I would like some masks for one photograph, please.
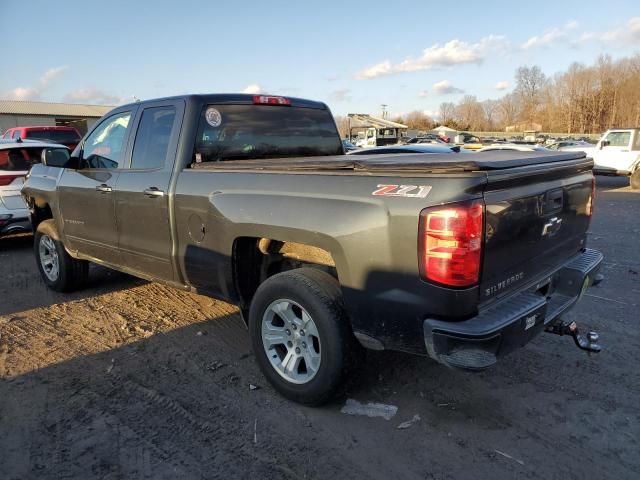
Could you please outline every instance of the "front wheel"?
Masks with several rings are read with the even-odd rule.
[[[88,276],[88,262],[72,258],[65,249],[60,239],[57,229],[53,220],[49,219],[38,224],[34,237],[34,251],[37,265],[43,280],[47,286],[53,290],[61,292],[69,292],[78,289],[85,283]]]
[[[361,348],[353,336],[348,318],[344,310],[339,284],[330,274],[308,267],[277,274],[267,280],[258,288],[251,305],[249,319],[249,327],[252,344],[258,364],[268,381],[285,397],[297,402],[310,405],[319,405],[330,399],[341,385],[347,371],[353,364],[354,356]]]

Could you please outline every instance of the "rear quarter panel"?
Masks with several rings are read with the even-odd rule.
[[[180,173],[175,190],[175,217],[178,240],[177,257],[185,280],[195,288],[237,302],[231,261],[234,242],[238,237],[261,237],[307,244],[324,249],[333,256],[354,330],[376,337],[388,348],[415,351],[423,350],[422,319],[425,314],[437,317],[471,314],[476,306],[478,287],[457,292],[452,299],[449,289],[446,302],[442,301],[441,289],[420,280],[417,261],[417,243],[419,212],[428,206],[480,197],[485,178],[483,174],[415,176],[408,177],[343,174],[321,174],[266,172],[224,172],[187,169]],[[374,196],[373,192],[386,183],[433,187],[426,198]],[[204,225],[205,235],[198,234],[198,225]]]

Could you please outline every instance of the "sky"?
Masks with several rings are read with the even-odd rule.
[[[336,115],[359,113],[379,114],[383,103],[391,116],[418,110],[434,116],[441,102],[456,102],[467,93],[481,100],[500,97],[514,88],[514,71],[521,65],[539,65],[548,76],[566,69],[572,62],[593,63],[600,54],[610,54],[614,59],[640,52],[640,1],[469,2],[387,1],[248,1],[136,0],[80,1],[23,1],[17,9],[15,1],[0,0],[0,29],[4,56],[0,73],[0,98],[113,105],[130,101],[191,93],[258,92],[301,97],[325,101]]]

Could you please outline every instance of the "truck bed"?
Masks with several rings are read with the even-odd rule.
[[[413,175],[418,173],[491,171],[530,166],[583,160],[585,156],[584,152],[548,152],[493,151],[489,152],[462,154],[412,154],[362,155],[354,156],[346,155],[317,157],[273,158],[201,163],[193,164],[192,168],[205,170],[228,171],[301,171],[307,173],[314,171],[370,172],[397,173],[407,172]]]

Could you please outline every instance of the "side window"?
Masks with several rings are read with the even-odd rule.
[[[610,142],[608,146],[623,147],[628,147],[630,142],[630,138],[631,132],[611,132],[607,135],[606,140]]]
[[[156,107],[148,108],[143,111],[136,135],[133,151],[131,168],[136,169],[149,169],[160,168],[164,166],[167,154],[173,126],[176,114],[176,109],[172,106]]]
[[[20,131],[18,130],[14,130],[12,134],[12,139],[16,139],[20,137]]]
[[[124,148],[125,149],[131,114],[130,112],[124,112],[112,116],[103,121],[91,134],[84,143],[83,152],[80,168],[95,168],[114,169],[119,168],[123,159]]]

